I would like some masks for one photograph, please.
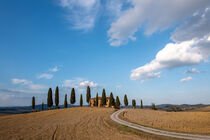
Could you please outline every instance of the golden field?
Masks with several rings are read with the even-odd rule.
[[[115,127],[111,126],[107,123],[109,119],[109,115],[114,112],[114,109],[108,108],[96,108],[84,107],[82,108],[78,107],[73,108],[55,110],[52,110],[40,112],[24,114],[0,116],[0,140],[19,139],[29,139],[27,140],[35,139],[39,140],[43,139],[48,140],[48,139],[71,140],[90,140],[97,139],[95,140],[103,139],[107,140],[109,139],[113,139],[117,140],[122,139],[136,140],[140,138],[139,136],[133,134],[120,131]],[[150,139],[148,138],[142,138],[145,139]]]
[[[120,113],[120,118],[125,120],[139,124],[145,126],[166,130],[179,132],[194,133],[202,134],[206,134],[210,135],[210,112],[203,112],[196,110],[198,111],[192,112],[174,112],[156,111],[148,109],[127,109],[125,113]],[[209,109],[209,107],[205,107],[204,109],[200,108],[199,110],[205,110],[205,111]]]

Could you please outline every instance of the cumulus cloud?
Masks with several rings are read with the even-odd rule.
[[[91,81],[84,81],[80,83],[79,86],[80,87],[85,87],[89,86],[94,88],[99,86],[98,85],[98,84]]]
[[[131,75],[131,79],[134,80],[139,79],[143,79],[160,78],[161,74],[160,70],[165,69],[170,69],[183,66],[199,64],[202,59],[203,61],[203,58],[201,54],[197,51],[197,48],[194,48],[194,40],[190,40],[192,41],[188,41],[180,43],[170,43],[166,45],[163,49],[158,52],[154,60],[153,60],[149,63],[136,69],[132,70]]]
[[[169,69],[184,66],[188,66],[193,65],[200,64],[201,61],[207,62],[210,54],[210,31],[209,27],[210,23],[210,12],[209,8],[207,8],[202,11],[198,12],[195,14],[188,20],[183,24],[185,25],[180,25],[172,34],[171,39],[175,42],[173,43],[169,43],[161,50],[157,53],[156,58],[149,63],[142,66],[136,69],[132,70],[131,75],[131,79],[135,80],[138,79],[148,79],[157,77],[161,76],[157,74],[157,70],[159,73],[161,69]],[[199,72],[194,69],[190,71],[187,71],[193,73],[197,73]],[[198,32],[198,34],[195,33]]]
[[[84,88],[88,86],[93,87],[91,88],[95,88],[99,86],[99,84],[92,81],[89,81],[82,78],[74,78],[76,79],[69,80],[65,80],[63,84],[64,87],[69,88]]]
[[[210,4],[210,1],[204,0],[199,0],[201,1],[195,0],[178,0],[174,1],[162,0],[157,1],[149,0],[145,1],[135,0],[129,0],[131,7],[122,12],[122,13],[117,20],[116,20],[112,23],[110,28],[107,33],[109,37],[109,42],[111,46],[119,46],[126,43],[130,40],[136,40],[136,37],[134,35],[142,26],[146,27],[145,34],[149,35],[156,31],[160,30],[164,30],[171,26],[181,22],[183,19],[187,17],[192,15],[192,13],[196,12]]]
[[[49,69],[49,71],[53,72],[57,72],[58,70],[58,66],[56,66],[54,67]]]
[[[52,79],[54,77],[52,76],[54,75],[45,73],[40,75],[36,78],[40,79],[44,78],[45,79]]]
[[[13,84],[17,84],[26,85],[29,89],[39,91],[37,90],[42,90],[47,88],[48,87],[43,85],[37,84],[35,84],[31,81],[24,79],[19,79],[15,78],[11,80]]]
[[[179,81],[181,82],[187,82],[192,80],[192,77],[190,76],[185,78],[184,78]]]
[[[209,30],[210,24],[210,9],[208,8],[207,8],[199,13],[198,13],[190,18],[187,22],[176,29],[172,34],[171,39],[176,42],[180,42],[193,39],[196,40],[197,44],[196,44],[198,48],[202,54],[205,58],[205,60],[206,62],[208,58],[210,53],[210,28]]]
[[[201,72],[199,71],[195,68],[190,69],[192,70],[188,70],[183,73],[188,74],[199,74]]]
[[[94,26],[98,11],[100,7],[100,0],[60,0],[60,6],[66,9],[67,11],[67,19],[70,23],[74,29],[85,30],[87,30],[93,28]]]

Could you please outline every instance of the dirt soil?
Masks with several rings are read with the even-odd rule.
[[[74,107],[76,108],[63,109],[46,111],[33,113],[23,114],[14,115],[0,116],[0,140],[23,139],[35,139],[40,140],[44,139],[46,140],[50,139],[69,140],[90,140],[97,139],[95,140],[103,139],[107,140],[109,139],[120,140],[127,139],[132,140],[143,139],[138,136],[128,133],[124,133],[109,125],[106,120],[110,121],[109,116],[115,110],[110,108],[98,108],[82,107],[84,108]]]
[[[182,132],[200,134],[205,134],[210,135],[210,112],[172,112],[158,111],[147,109],[127,109],[125,113],[120,113],[120,118],[125,120],[139,124],[145,126],[147,126],[159,129],[173,131],[178,132]]]

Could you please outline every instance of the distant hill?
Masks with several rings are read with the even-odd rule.
[[[194,109],[204,107],[209,105],[199,104],[192,105],[188,104],[177,105],[169,104],[159,104],[161,105],[157,105],[155,106],[159,109],[157,110],[172,111],[183,111],[192,110]],[[12,107],[0,107],[0,115],[7,114],[15,114],[30,113],[31,111],[31,106],[16,106]],[[41,110],[41,103],[40,105],[36,105],[36,110]],[[47,110],[47,106],[46,103],[44,106],[44,110]],[[146,105],[148,106],[144,106],[144,108],[151,108],[151,106],[150,106]],[[68,107],[70,108],[73,106],[69,104]],[[63,104],[62,106],[61,104],[60,108],[64,108]],[[129,104],[128,108],[132,108],[131,104],[130,106]],[[78,105],[74,105],[74,107],[78,107]],[[137,106],[138,109],[141,106]],[[124,108],[124,106],[120,107],[123,108]],[[52,107],[55,108],[55,106]],[[88,105],[83,105],[86,106]]]
[[[32,107],[30,106],[15,106],[13,107],[0,107],[0,115],[7,114],[15,114],[30,113],[32,109]],[[37,110],[41,110],[42,109],[42,105],[40,104],[41,105],[36,105],[35,109]],[[47,104],[44,105],[44,110],[47,110]],[[73,106],[69,104],[68,107],[70,108]],[[60,108],[64,108],[63,104],[62,106],[61,104]],[[77,107],[77,105],[73,105],[76,107]],[[55,106],[51,107],[54,108],[55,108]]]

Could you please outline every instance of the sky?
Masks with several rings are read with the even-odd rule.
[[[26,106],[31,105],[31,99],[34,95],[36,99],[36,104],[46,103],[48,90],[51,86],[54,95],[55,87],[59,86],[60,96],[60,104],[63,104],[65,93],[70,99],[70,93],[72,88],[76,88],[76,104],[79,104],[80,93],[85,97],[87,85],[91,86],[91,96],[95,97],[97,91],[100,97],[104,87],[108,97],[111,91],[115,97],[119,95],[122,105],[124,95],[127,94],[130,104],[132,99],[136,99],[138,105],[141,98],[146,106],[152,103],[159,104],[210,104],[210,65],[209,61],[210,51],[210,1],[204,0],[175,0],[173,1],[163,0],[57,0],[0,0],[0,48],[1,52],[0,59],[0,106]]]

